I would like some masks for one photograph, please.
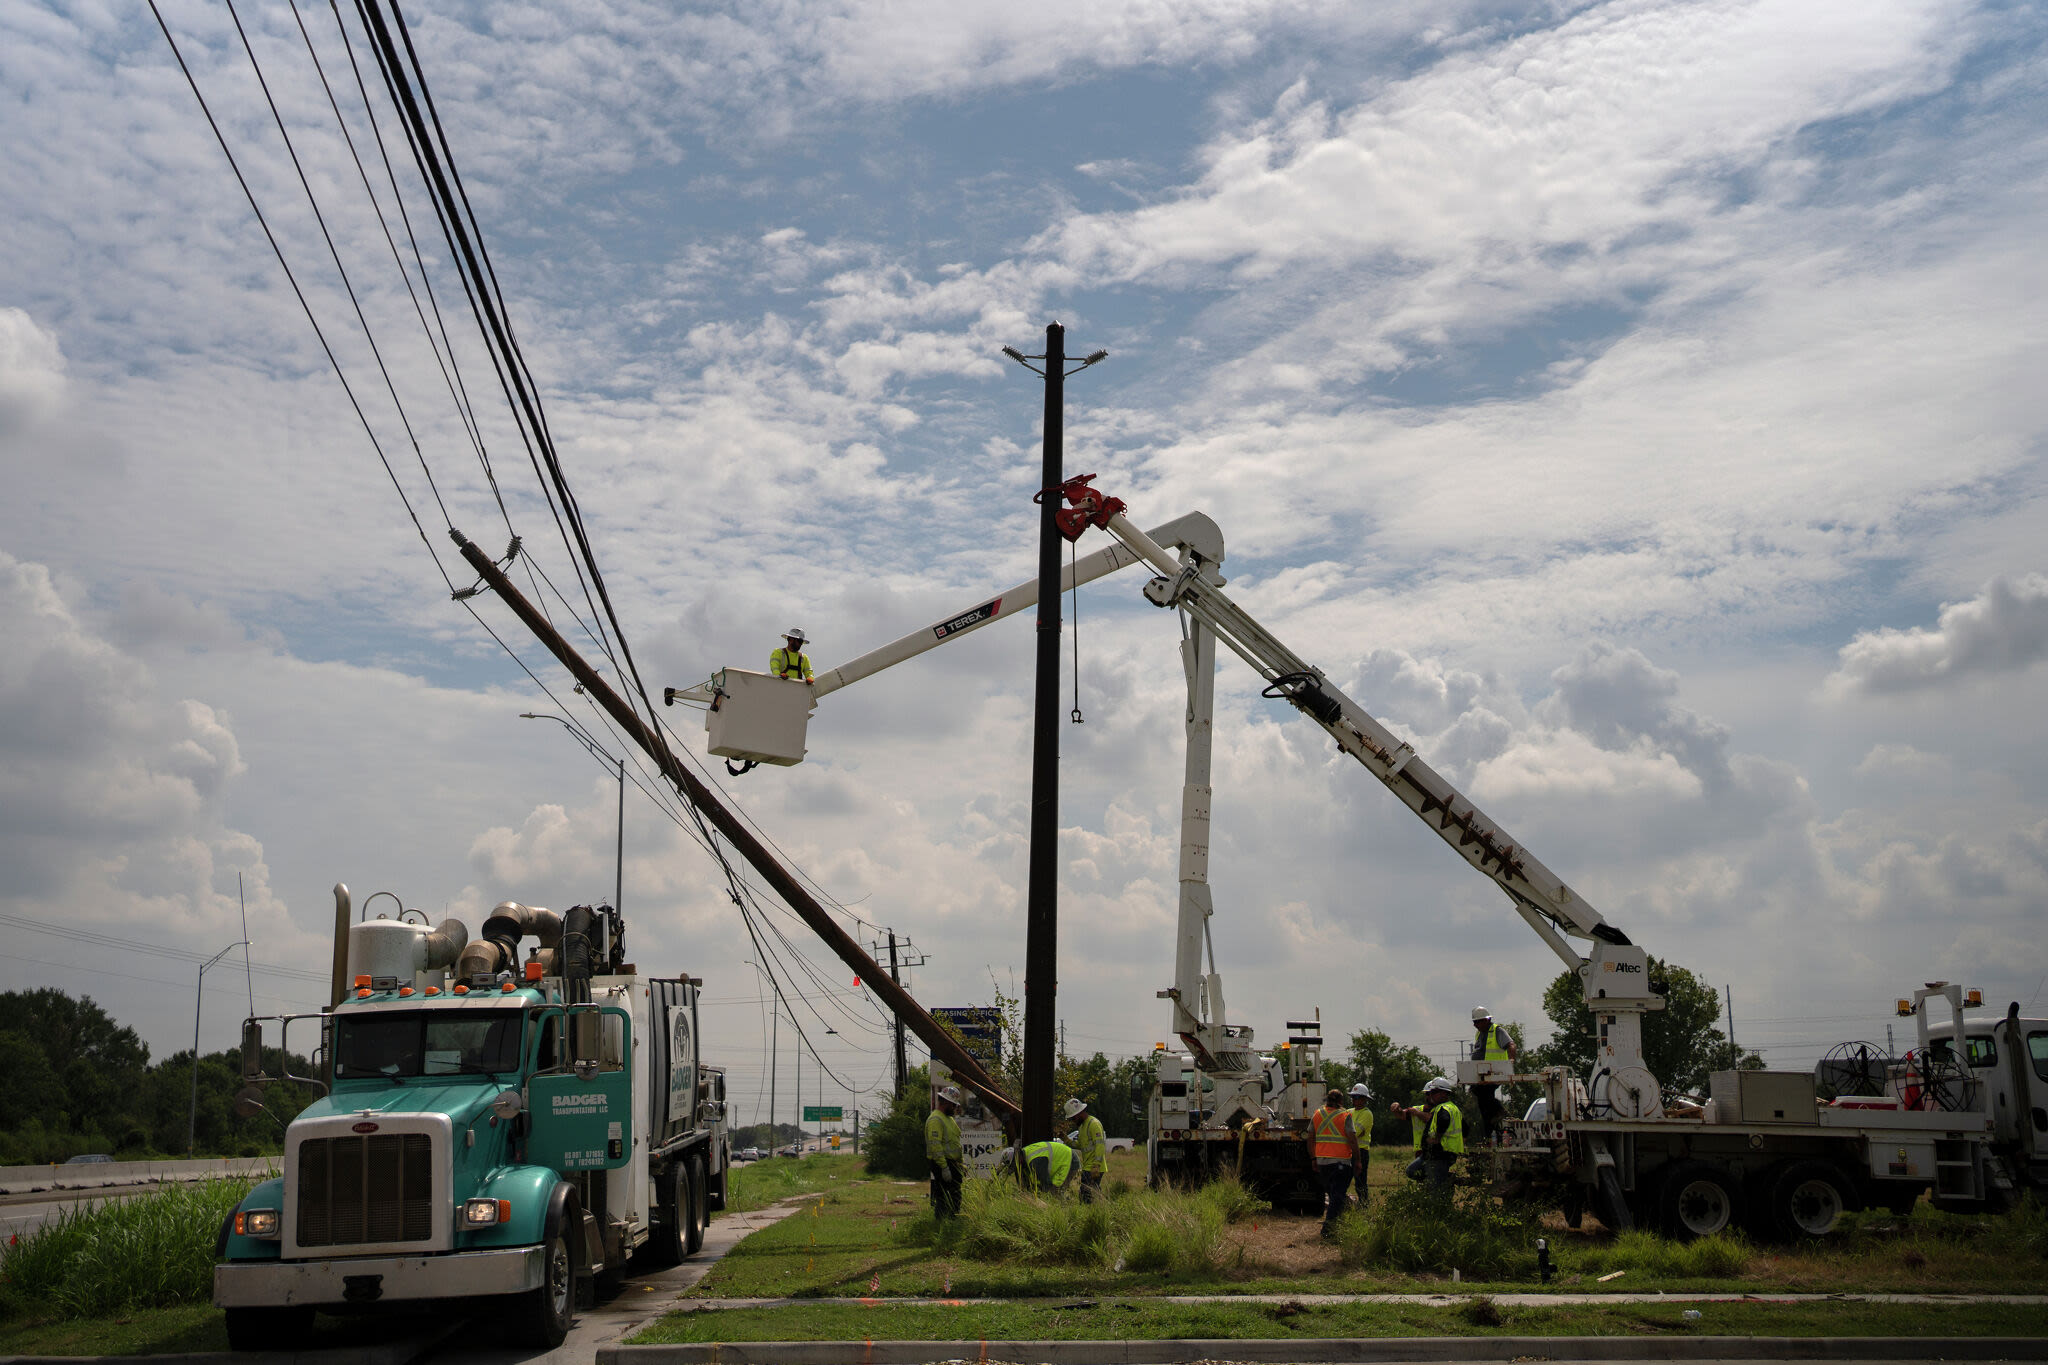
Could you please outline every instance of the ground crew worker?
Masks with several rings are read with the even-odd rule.
[[[1021,1188],[1027,1192],[1060,1193],[1072,1182],[1081,1167],[1073,1148],[1063,1141],[1052,1139],[1006,1150],[1005,1157],[1009,1167],[1017,1177]]]
[[[1350,1111],[1355,1151],[1354,1189],[1358,1206],[1362,1210],[1366,1207],[1368,1199],[1368,1177],[1374,1116],[1370,1106],[1372,1094],[1368,1086],[1359,1081],[1349,1091],[1352,1106]]]
[[[1518,1056],[1518,1046],[1510,1033],[1493,1023],[1489,1008],[1482,1005],[1473,1008],[1472,1015],[1476,1036],[1472,1051],[1473,1059],[1490,1061],[1515,1060]],[[1482,1140],[1490,1139],[1498,1129],[1505,1109],[1497,1097],[1497,1086],[1493,1084],[1477,1084],[1472,1087],[1472,1094],[1478,1106]]]
[[[1395,1111],[1410,1118],[1417,1156],[1406,1169],[1408,1179],[1426,1181],[1430,1188],[1447,1192],[1451,1182],[1451,1167],[1463,1150],[1463,1115],[1451,1098],[1455,1083],[1441,1075],[1426,1082],[1423,1105],[1414,1107],[1396,1106]]]
[[[1310,1120],[1310,1138],[1315,1169],[1325,1195],[1324,1217],[1321,1235],[1326,1238],[1333,1237],[1336,1220],[1348,1208],[1346,1193],[1352,1182],[1356,1151],[1351,1122],[1351,1111],[1346,1107],[1343,1092],[1333,1088],[1327,1092],[1324,1105],[1312,1114]]]
[[[812,663],[802,649],[808,638],[800,628],[793,628],[785,635],[785,645],[772,651],[769,666],[770,674],[781,679],[802,681],[807,684],[813,683]]]
[[[1093,1203],[1101,1197],[1101,1187],[1107,1171],[1107,1142],[1102,1123],[1089,1112],[1086,1102],[1078,1097],[1067,1101],[1065,1116],[1070,1120],[1079,1119],[1079,1126],[1070,1137],[1076,1148],[1080,1163],[1080,1196],[1083,1203]]]
[[[957,1216],[960,1210],[964,1168],[960,1130],[955,1115],[962,1103],[961,1091],[952,1086],[945,1086],[934,1096],[935,1106],[925,1125],[926,1154],[930,1178],[930,1198],[936,1217],[945,1219]]]

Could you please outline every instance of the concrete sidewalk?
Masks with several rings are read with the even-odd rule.
[[[1156,1341],[919,1341],[720,1343],[607,1347],[597,1352],[595,1365],[970,1365],[1225,1365],[1396,1365],[1400,1362],[1594,1361],[1663,1360],[1695,1362],[1768,1360],[1887,1361],[2048,1359],[2048,1340],[2028,1338],[1542,1337],[1453,1337],[1445,1338],[1303,1339],[1187,1339]]]

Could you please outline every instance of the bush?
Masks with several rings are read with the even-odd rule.
[[[1444,1194],[1413,1183],[1396,1189],[1365,1213],[1351,1212],[1339,1220],[1335,1232],[1342,1261],[1352,1267],[1374,1266],[1407,1272],[1446,1273],[1455,1269],[1467,1277],[1484,1280],[1518,1278],[1534,1274],[1534,1242],[1540,1210],[1530,1205],[1500,1203],[1482,1190],[1461,1190]]]
[[[1646,1231],[1636,1230],[1618,1235],[1609,1245],[1589,1247],[1572,1255],[1570,1269],[1581,1274],[1600,1274],[1618,1270],[1629,1270],[1661,1277],[1692,1281],[1734,1278],[1742,1274],[1752,1253],[1749,1245],[1738,1232],[1727,1231],[1688,1242],[1670,1241]]]
[[[924,1127],[932,1106],[927,1068],[920,1067],[912,1070],[906,1078],[904,1096],[892,1101],[888,1114],[868,1125],[863,1134],[867,1172],[872,1175],[906,1179],[921,1179],[929,1175],[925,1154]]]
[[[19,1242],[0,1248],[0,1308],[8,1315],[84,1317],[209,1300],[212,1288],[218,1228],[254,1183],[244,1179],[221,1179],[165,1186],[154,1193],[126,1200],[74,1204]]]
[[[899,1233],[900,1239],[984,1261],[1026,1265],[1124,1269],[1146,1273],[1212,1274],[1223,1268],[1225,1226],[1269,1207],[1234,1182],[1218,1181],[1195,1192],[1122,1190],[1095,1204],[1082,1204],[1069,1197],[1025,1194],[1008,1182],[974,1181],[968,1185],[960,1219],[941,1222],[927,1214],[908,1222]]]

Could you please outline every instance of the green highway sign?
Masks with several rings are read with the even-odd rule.
[[[838,1122],[843,1120],[842,1106],[821,1106],[805,1105],[803,1109],[803,1122]]]

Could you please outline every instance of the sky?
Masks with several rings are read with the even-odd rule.
[[[1096,473],[1146,527],[1201,509],[1224,530],[1231,595],[1418,750],[1638,944],[1727,990],[1739,1042],[1798,1068],[1840,1040],[1883,1040],[1894,998],[1937,978],[2048,1007],[2048,328],[2048,14],[2028,3],[1754,0],[1084,3],[420,3],[406,15],[606,582],[650,688],[764,664],[782,629],[801,624],[821,671],[1033,574],[1042,386],[1001,351],[1041,352],[1048,322],[1109,359],[1067,382],[1067,469]],[[254,943],[204,976],[201,1043],[225,1048],[242,1014],[318,1007],[336,884],[475,929],[493,904],[622,900],[641,968],[705,978],[707,1059],[727,1064],[738,1118],[765,1117],[767,993],[720,868],[629,764],[622,869],[614,869],[618,772],[529,711],[596,720],[565,675],[488,595],[460,606],[451,524],[495,551],[509,538],[569,597],[577,582],[401,149],[395,197],[363,101],[333,9],[263,0],[161,0],[167,23],[351,388],[344,390],[148,9],[0,0],[0,632],[0,986],[89,992],[165,1057],[190,1044],[198,962],[245,935]],[[1231,1014],[1270,1041],[1312,1009],[1333,1038],[1376,1027],[1448,1061],[1476,1003],[1544,1038],[1540,995],[1559,967],[1502,898],[1233,658],[1218,671],[1211,928]],[[1032,631],[1016,619],[822,699],[802,766],[725,777],[686,708],[663,719],[865,940],[892,930],[917,946],[912,988],[927,1005],[977,1004],[1022,990]],[[1176,625],[1127,570],[1066,602],[1062,737],[1060,1011],[1070,1051],[1134,1055],[1163,1040],[1175,925],[1183,692]],[[813,966],[791,1007],[828,1069],[825,1103],[863,1104],[890,1066],[878,1009],[788,915],[768,914]],[[402,199],[478,419],[479,459],[428,330]],[[789,1023],[781,1024],[780,1117],[795,1103]]]

